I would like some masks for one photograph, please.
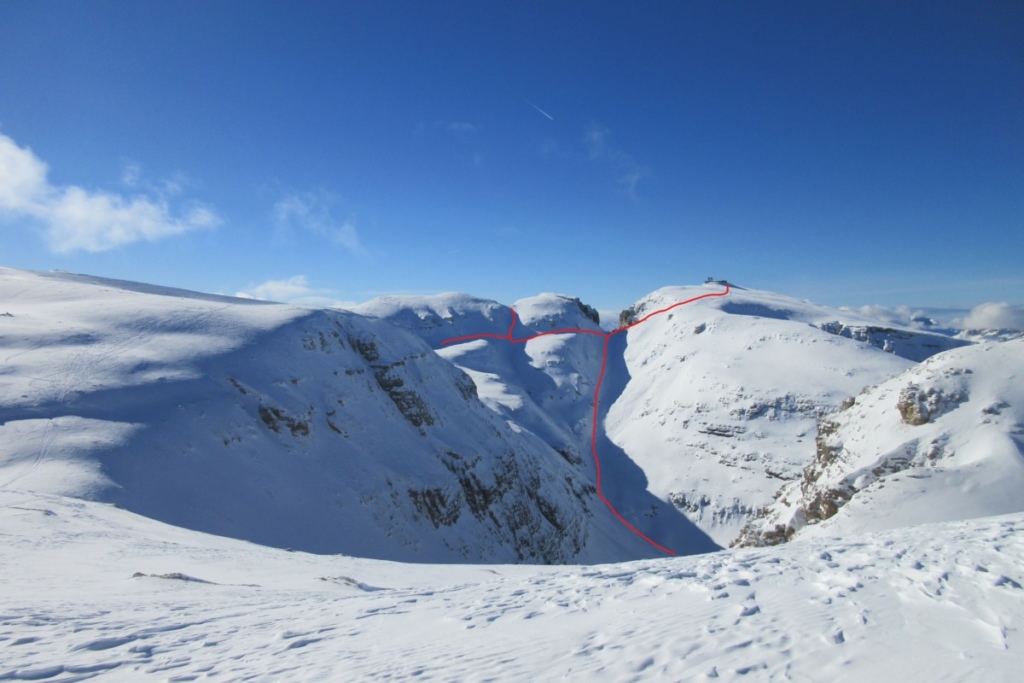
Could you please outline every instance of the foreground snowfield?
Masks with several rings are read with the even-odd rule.
[[[200,680],[323,681],[360,680],[570,680],[1014,681],[1024,661],[1024,518],[1023,514],[916,527],[840,540],[797,541],[786,546],[600,566],[418,565],[283,551],[169,526],[105,504],[19,491],[0,491],[0,680],[80,681]]]

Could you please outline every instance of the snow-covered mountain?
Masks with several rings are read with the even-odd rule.
[[[662,288],[623,312],[620,330],[602,331],[595,310],[571,296],[544,294],[507,306],[461,294],[380,299],[348,312],[265,303],[76,275],[0,269],[0,671],[0,680],[396,680],[864,680],[877,679],[1015,681],[1019,677],[1024,611],[1024,341],[1013,334],[941,336],[766,292],[710,286]],[[663,556],[617,519],[595,491],[594,432],[608,501],[639,531],[679,552],[705,554],[583,567],[461,563],[591,563]],[[742,543],[787,545],[707,552],[732,541],[742,529]]]
[[[445,294],[428,297],[387,297],[376,299],[353,310],[382,319],[420,336],[441,355],[472,377],[481,400],[493,410],[543,438],[575,466],[590,460],[588,442],[592,413],[591,401],[601,366],[603,341],[601,335],[563,334],[545,336],[517,344],[504,339],[463,339],[480,335],[510,336],[517,341],[554,330],[577,329],[601,333],[598,314],[577,299],[555,294],[544,294],[519,301],[510,306],[458,294]]]
[[[601,329],[597,312],[576,298],[548,293],[518,301],[508,307],[462,295],[446,294],[430,297],[390,297],[374,300],[355,310],[378,317],[422,336],[440,355],[470,375],[483,402],[509,422],[540,437],[590,481],[597,481],[591,446],[594,392],[601,374],[605,332]],[[669,502],[651,493],[641,471],[601,436],[597,448],[604,480],[611,483],[601,491],[620,514],[648,538],[677,552],[686,553],[694,546],[692,522]],[[564,329],[578,332],[556,333]]]
[[[619,388],[604,425],[610,441],[642,469],[653,494],[681,508],[720,544],[727,545],[785,481],[796,479],[813,457],[815,421],[867,386],[884,380],[911,366],[915,361],[966,342],[931,333],[881,326],[868,318],[776,294],[734,287],[728,296],[682,307],[629,329],[609,357],[621,362],[609,365]],[[698,293],[703,288],[670,286],[644,298],[622,316],[626,322]]]
[[[983,344],[941,353],[885,382],[870,387],[843,405],[842,410],[820,419],[817,429],[815,457],[804,470],[801,478],[782,487],[772,505],[744,531],[741,543],[751,545],[778,543],[796,536],[832,536],[940,521],[990,516],[1024,509],[1024,339]]]
[[[706,552],[733,542],[746,524],[770,508],[781,485],[792,491],[817,456],[817,424],[869,386],[880,385],[928,358],[977,351],[966,339],[885,325],[862,315],[766,292],[733,287],[725,296],[720,284],[660,289],[623,312],[618,331],[603,331],[596,311],[571,295],[543,294],[508,306],[462,294],[377,299],[349,312],[286,306],[60,273],[42,274],[0,269],[0,486],[106,501],[169,523],[279,547],[413,561],[595,562],[655,556],[660,552],[626,526],[679,553]],[[599,456],[604,485],[598,492],[595,455]],[[599,378],[598,423],[594,431],[594,400]]]
[[[933,354],[969,343],[946,335],[894,327],[848,311],[829,308],[771,293],[733,287],[727,297],[710,298],[676,308],[611,336],[601,395],[597,451],[616,481],[607,494],[649,536],[664,534],[658,521],[673,518],[664,505],[679,509],[722,545],[728,544],[785,481],[796,479],[814,456],[814,429],[819,416],[833,410],[867,385],[883,381]],[[573,334],[546,336],[515,345],[506,339],[476,339],[443,345],[445,341],[483,333],[498,337],[508,334],[513,319],[510,308],[464,295],[445,294],[432,297],[385,297],[359,307],[357,311],[382,318],[418,334],[473,379],[486,405],[541,437],[572,462],[586,467],[592,421],[592,394],[601,369],[604,340],[599,335]],[[518,340],[546,331],[563,329],[600,330],[596,314],[576,298],[548,293],[512,304],[518,317],[511,336]],[[701,287],[671,287],[653,293],[622,313],[623,327],[667,306],[723,288],[717,283]],[[636,490],[650,491],[654,502],[636,500]]]
[[[387,322],[351,313],[255,302],[60,273],[43,274],[3,269],[0,277],[0,488],[29,490],[106,501],[168,523],[279,547],[412,561],[593,562],[652,556],[658,552],[624,529],[598,498],[584,463],[574,454],[560,454],[542,439],[483,405],[472,380],[415,336]],[[682,515],[674,514],[675,539],[681,552],[707,551],[716,547]]]

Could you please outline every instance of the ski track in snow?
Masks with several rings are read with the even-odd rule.
[[[415,565],[287,552],[169,527],[105,505],[19,492],[0,492],[0,532],[5,548],[0,564],[0,680],[80,681],[191,680],[413,680],[436,681],[537,680],[948,680],[1011,681],[1021,662],[1020,620],[1024,615],[1024,515],[927,526],[843,540],[797,542],[785,547],[587,567]],[[202,581],[160,578],[178,571]]]

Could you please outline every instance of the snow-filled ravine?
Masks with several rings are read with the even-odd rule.
[[[0,500],[0,680],[84,681],[340,681],[373,680],[461,681],[552,680],[605,681],[1017,681],[1024,657],[1024,518],[1022,514],[917,527],[840,539],[797,541],[781,547],[723,551],[699,556],[593,566],[417,565],[285,551],[168,526],[109,505],[48,495],[1,491]]]

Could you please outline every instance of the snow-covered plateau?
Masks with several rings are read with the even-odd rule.
[[[1019,332],[911,329],[781,295],[717,283],[660,289],[632,305],[611,327],[577,297],[546,293],[507,305],[462,294],[380,298],[349,311],[298,307],[58,272],[0,270],[0,680],[797,680],[1019,680],[1024,648],[1024,341]],[[671,558],[639,534],[674,551]]]

